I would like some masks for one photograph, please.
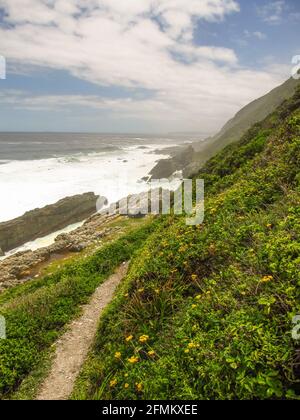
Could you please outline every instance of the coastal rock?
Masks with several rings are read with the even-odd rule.
[[[86,248],[87,248],[88,244],[86,243],[80,243],[78,244],[73,244],[68,248],[70,252],[80,252]]]
[[[155,166],[150,172],[151,179],[158,179],[167,178],[171,177],[174,172],[182,170],[187,166],[193,161],[195,155],[195,151],[192,146],[188,146],[183,149],[181,148],[178,153],[171,157],[171,158],[159,160]]]
[[[0,245],[2,252],[11,250],[25,243],[47,235],[71,224],[79,222],[83,220],[87,217],[96,212],[96,204],[98,197],[93,193],[84,193],[86,194],[76,195],[71,197],[67,197],[54,204],[38,209],[33,210],[26,213],[22,216],[7,222],[0,223]]]
[[[29,250],[16,253],[0,261],[0,292],[5,289],[15,286],[37,276],[42,268],[46,266],[51,261],[63,258],[67,256],[71,253],[79,253],[89,246],[100,243],[101,239],[119,230],[119,227],[110,227],[106,224],[119,217],[119,215],[113,215],[95,214],[88,219],[83,225],[71,232],[58,235],[54,243],[46,247],[33,251]]]

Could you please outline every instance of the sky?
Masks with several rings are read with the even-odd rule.
[[[204,137],[215,133],[243,106],[280,84],[291,76],[292,57],[300,54],[300,0],[44,0],[0,0],[0,55],[6,60],[6,79],[0,79],[0,131],[101,132],[146,133],[195,132]]]

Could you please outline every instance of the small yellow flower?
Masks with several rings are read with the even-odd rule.
[[[133,335],[130,335],[126,337],[125,340],[126,342],[130,342],[133,338]]]
[[[140,359],[136,356],[131,356],[128,360],[129,363],[134,364],[138,362],[139,360]]]
[[[116,386],[117,385],[117,381],[118,380],[114,379],[110,381],[110,387],[112,388]]]
[[[136,384],[136,388],[138,392],[141,392],[143,388],[143,387],[142,383],[136,383],[135,386]]]
[[[198,345],[193,342],[191,342],[188,344],[188,348],[191,349],[193,349],[198,347]]]
[[[150,352],[149,350],[147,354],[151,357],[155,355],[155,351],[154,350],[150,350]]]
[[[140,293],[144,292],[144,288],[139,288],[138,291]]]
[[[121,352],[116,352],[115,355],[116,360],[117,359],[121,359]]]
[[[185,353],[189,353],[190,350],[189,349],[185,349],[184,351]]]
[[[125,389],[128,389],[129,388],[129,384],[127,383],[125,383],[124,386]]]
[[[193,274],[192,273],[191,278],[193,281],[197,279],[199,277],[195,274]]]
[[[270,223],[269,223],[265,226],[270,229],[271,227],[272,229],[272,224]]]
[[[141,337],[140,335],[139,341],[140,343],[144,343],[148,341],[149,340],[149,336],[147,335],[142,335]]]
[[[195,297],[196,300],[200,300],[201,299],[201,295],[200,294]]]
[[[196,304],[192,304],[192,309],[194,309],[198,306]]]
[[[158,289],[156,289],[154,290],[156,294],[159,294],[160,292],[160,290]]]
[[[214,252],[215,254],[216,248],[214,244],[213,244],[212,243],[209,247],[209,252],[213,254]]]
[[[269,275],[270,276],[264,276],[261,280],[261,282],[265,283],[269,282],[273,280],[273,276]]]
[[[123,295],[125,296],[123,297],[128,297],[129,295],[129,293],[127,293]]]

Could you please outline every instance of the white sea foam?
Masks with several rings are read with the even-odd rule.
[[[27,211],[53,203],[65,197],[90,191],[105,196],[111,203],[129,194],[143,191],[145,184],[139,181],[154,167],[156,161],[167,156],[162,154],[149,153],[149,151],[164,148],[164,146],[159,147],[155,145],[149,147],[145,150],[131,146],[125,149],[112,152],[94,153],[69,157],[63,157],[28,161],[12,161],[0,166],[0,192],[1,196],[0,215],[0,222],[20,216]]]

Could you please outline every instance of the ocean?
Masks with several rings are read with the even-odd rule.
[[[144,191],[146,185],[142,178],[146,176],[158,160],[168,157],[162,149],[189,142],[187,138],[177,136],[99,134],[41,133],[0,133],[0,192],[1,196],[0,215],[0,222],[8,220],[22,215],[27,211],[53,203],[65,197],[90,191],[106,197],[110,203],[114,202],[128,194]]]

